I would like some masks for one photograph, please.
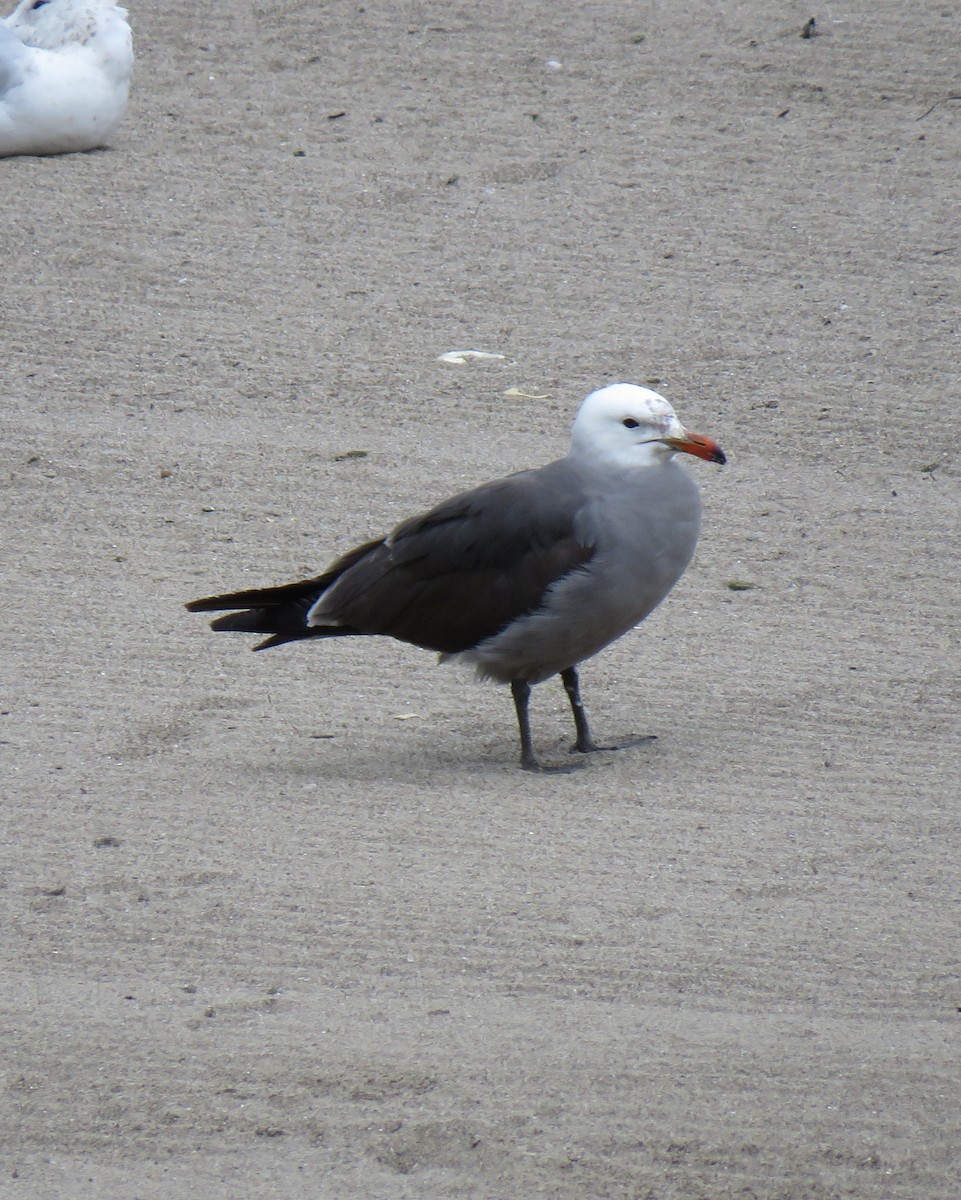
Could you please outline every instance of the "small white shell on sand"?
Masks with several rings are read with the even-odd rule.
[[[515,387],[511,387],[503,392],[504,396],[510,398],[519,398],[535,400],[545,400],[550,398],[550,393],[540,394],[535,394],[527,393]]]
[[[439,362],[462,365],[471,360],[503,360],[506,356],[496,353],[492,353],[476,350],[455,350],[444,353],[437,358]]]

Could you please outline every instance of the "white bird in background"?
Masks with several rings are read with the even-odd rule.
[[[133,61],[132,42],[126,11],[109,0],[22,0],[11,14],[0,22],[0,156],[41,155],[90,150],[104,145],[119,125],[126,108]]]

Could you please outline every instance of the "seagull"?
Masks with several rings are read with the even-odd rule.
[[[641,622],[670,593],[692,558],[699,532],[701,506],[697,485],[676,456],[686,454],[723,465],[727,458],[714,439],[685,430],[669,401],[651,389],[619,382],[592,392],[582,403],[573,424],[569,454],[545,466],[516,473],[445,500],[429,511],[400,523],[389,535],[357,546],[316,577],[279,586],[238,591],[194,600],[185,607],[194,612],[238,610],[211,622],[214,630],[267,634],[256,650],[310,638],[385,635],[472,665],[481,677],[510,685],[519,726],[522,768],[541,771],[532,740],[528,705],[532,686],[559,674],[571,705],[579,753],[605,749],[594,742],[580,693],[577,666]]]
[[[0,26],[0,156],[53,154],[90,150],[104,145],[119,125],[126,108],[133,61],[131,34],[126,10],[107,0],[22,0]]]

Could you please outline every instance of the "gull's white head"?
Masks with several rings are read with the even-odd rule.
[[[679,420],[671,404],[661,395],[649,389],[628,383],[617,383],[592,392],[583,402],[572,426],[571,454],[616,466],[631,468],[665,462],[679,451],[719,463],[727,461],[724,453],[713,439],[686,430]]]
[[[5,24],[15,32],[24,44],[38,49],[57,50],[69,45],[89,45],[99,34],[123,42],[124,30],[129,49],[129,28],[126,24],[127,11],[110,0],[21,0],[17,6],[5,20]]]

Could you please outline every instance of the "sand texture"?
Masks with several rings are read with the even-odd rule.
[[[961,739],[959,733],[961,149],[961,9],[956,4],[576,3],[189,3],[130,0],[137,63],[129,113],[106,152],[3,161],[3,595],[0,1196],[14,1200],[290,1200],[955,1200],[961,1192]],[[257,655],[181,607],[192,596],[297,578],[452,492],[562,455],[582,395],[618,378],[654,385],[730,455],[725,469],[690,460],[706,509],[696,560],[662,609],[582,669],[583,691],[599,740],[655,733],[656,742],[595,757],[575,775],[535,777],[519,771],[511,697],[413,648],[374,639],[300,645]],[[572,731],[562,687],[550,680],[533,694],[534,739],[545,762],[565,761]],[[504,357],[442,364],[440,354],[468,347]]]

